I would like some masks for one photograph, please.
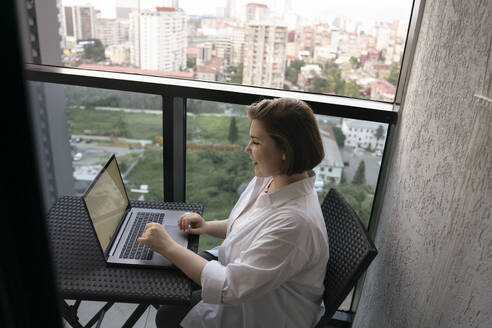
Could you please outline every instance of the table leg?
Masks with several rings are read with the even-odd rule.
[[[61,310],[63,318],[73,327],[76,328],[84,328],[80,323],[77,314],[78,306],[80,305],[80,301],[76,301],[75,305],[70,306],[64,299],[61,304]]]
[[[99,328],[99,326],[103,319],[106,312],[111,308],[114,303],[115,302],[107,302],[94,316],[85,326],[86,328],[91,327],[97,322]]]
[[[136,322],[138,321],[141,316],[147,309],[150,304],[139,304],[138,306],[127,320],[123,326],[121,327],[124,328],[128,328],[133,327]]]

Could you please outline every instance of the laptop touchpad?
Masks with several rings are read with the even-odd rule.
[[[163,225],[166,230],[177,243],[185,247],[187,247],[188,241],[188,234],[187,234],[181,230],[178,226],[174,225]]]

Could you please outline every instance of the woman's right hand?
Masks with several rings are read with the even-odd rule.
[[[183,215],[178,219],[178,227],[185,232],[192,234],[199,235],[206,233],[206,229],[207,223],[203,218],[203,217],[196,213],[187,213]]]

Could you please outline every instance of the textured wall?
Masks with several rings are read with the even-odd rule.
[[[492,327],[492,102],[492,56],[491,49],[492,19],[491,0],[427,0],[407,92],[402,109],[389,169],[381,216],[375,242],[380,254],[370,266],[353,327]]]

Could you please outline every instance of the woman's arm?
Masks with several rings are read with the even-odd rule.
[[[234,260],[226,265],[216,261],[211,261],[206,264],[201,273],[202,298],[205,303],[238,305],[249,299],[263,295],[277,288],[306,267],[313,259],[308,255],[313,248],[309,240],[309,228],[306,221],[301,217],[291,215],[279,215],[270,219],[270,224],[255,235],[255,240],[247,247],[234,255]]]
[[[195,213],[188,213],[181,216],[178,220],[178,225],[180,229],[188,233],[193,234],[202,234],[206,233],[215,237],[225,239],[227,230],[227,220],[209,221],[205,221],[199,214]]]
[[[227,219],[223,220],[213,221],[207,221],[206,224],[206,233],[210,235],[219,238],[224,239],[226,238],[227,226]]]
[[[165,257],[173,263],[191,279],[197,284],[201,285],[201,274],[208,261],[191,251],[175,242],[162,225],[157,223],[148,223],[142,236],[138,238],[138,242],[146,245]]]
[[[184,273],[197,284],[201,286],[201,276],[203,269],[208,262],[207,260],[198,255],[192,251],[176,243],[172,247],[168,247],[167,249],[160,253],[169,260],[173,263]]]

